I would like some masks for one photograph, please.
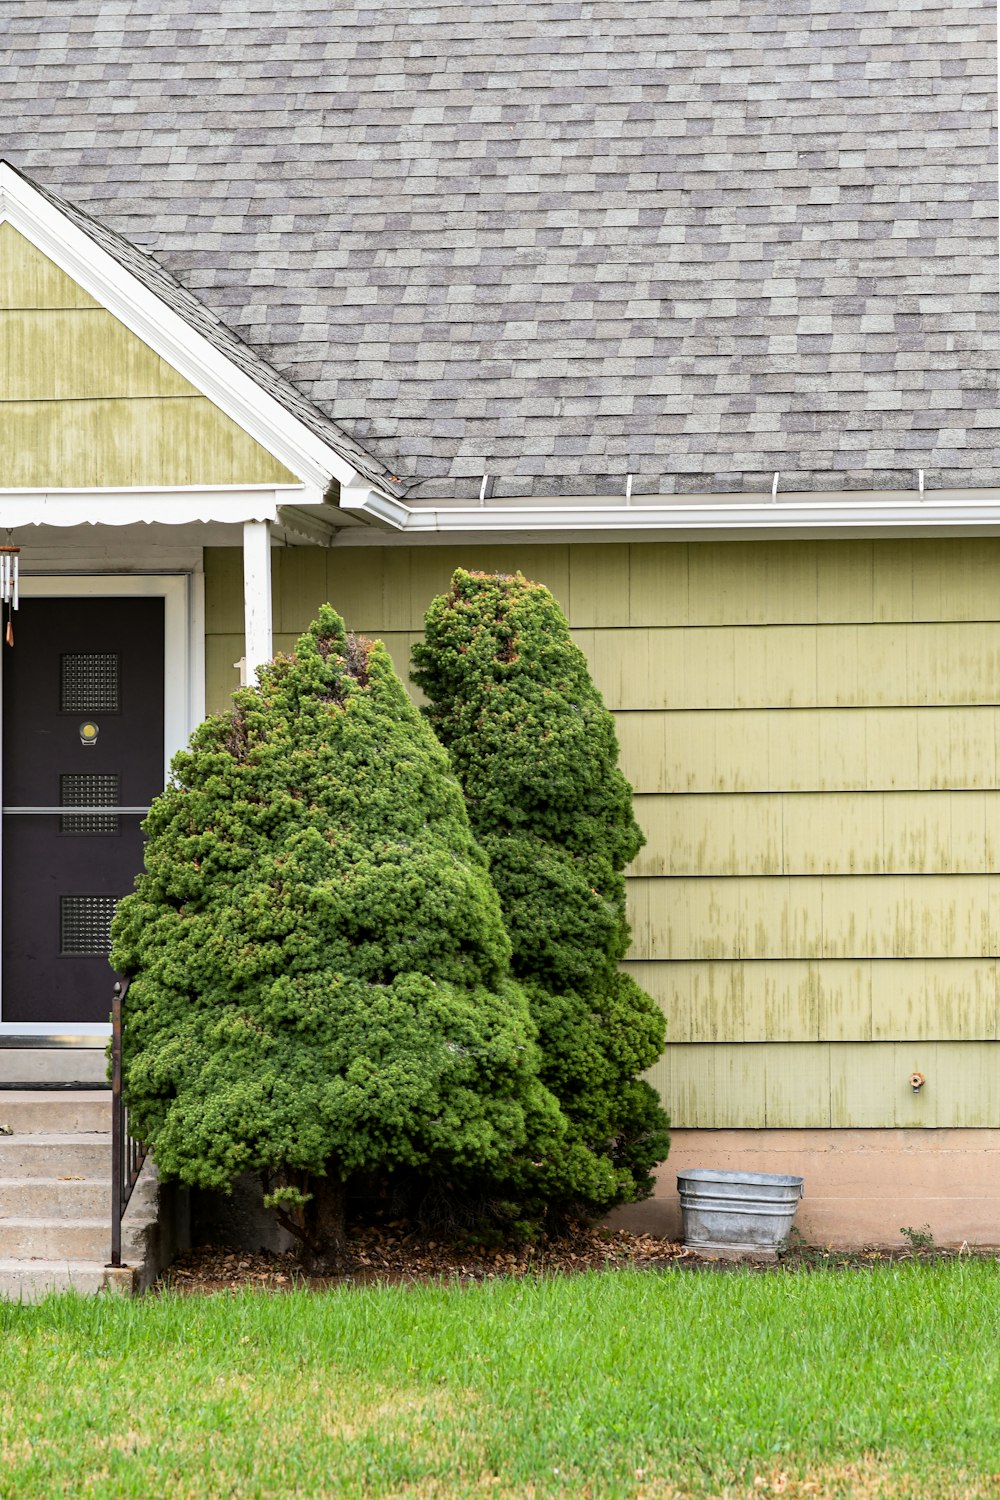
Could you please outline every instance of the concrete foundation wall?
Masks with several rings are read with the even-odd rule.
[[[805,1193],[794,1222],[806,1243],[846,1248],[906,1245],[900,1228],[928,1226],[937,1246],[1000,1247],[1000,1129],[846,1130],[723,1130],[673,1131],[671,1155],[660,1171],[656,1195],[645,1203],[618,1211],[612,1218],[617,1225],[680,1239],[681,1219],[676,1183],[678,1173],[695,1167],[797,1174],[805,1179]]]
[[[190,1209],[190,1229],[191,1243],[196,1246],[213,1245],[256,1253],[261,1252],[282,1253],[294,1247],[293,1237],[280,1225],[272,1212],[264,1207],[261,1181],[258,1175],[248,1174],[235,1181],[229,1193],[205,1189],[192,1189]]]

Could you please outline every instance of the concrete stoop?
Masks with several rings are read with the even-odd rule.
[[[0,1258],[0,1299],[25,1302],[36,1301],[51,1293],[72,1290],[84,1296],[104,1292],[131,1296],[136,1287],[136,1272],[130,1267],[115,1268],[101,1266],[92,1262],[38,1261]]]
[[[152,1163],[148,1162],[133,1194],[123,1226],[123,1268],[110,1268],[112,1155],[110,1089],[65,1087],[55,1070],[68,1071],[67,1083],[103,1083],[103,1049],[72,1049],[70,1053],[43,1053],[38,1071],[31,1072],[35,1052],[0,1053],[0,1082],[16,1068],[15,1081],[58,1083],[59,1088],[7,1088],[0,1091],[0,1298],[33,1301],[53,1291],[127,1293],[149,1284],[161,1267],[158,1186]]]

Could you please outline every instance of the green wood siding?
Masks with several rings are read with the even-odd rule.
[[[996,1123],[996,1076],[1000,1061],[1000,1042],[929,1042],[875,1043],[744,1043],[701,1046],[671,1045],[650,1076],[669,1103],[672,1117],[690,1128],[797,1128],[978,1127]],[[917,1096],[907,1084],[912,1071],[923,1071],[928,1081]]]
[[[644,959],[629,960],[627,966],[640,984],[656,997],[669,1017],[671,1043],[713,1043],[717,1038],[740,1042],[872,1041],[952,1039],[957,1041],[998,1040],[998,960],[975,958],[805,960],[801,959],[661,962]]]
[[[146,487],[289,482],[293,475],[7,223],[0,226],[0,487]]]
[[[645,792],[720,792],[725,794],[864,791],[984,790],[997,786],[1000,707],[987,707],[769,711],[632,711],[617,715],[623,766],[636,788]]]
[[[629,877],[634,938],[627,965],[664,1007],[672,1045],[654,1074],[678,1127],[993,1126],[1000,1122],[993,1073],[998,1060],[1000,973],[1000,705],[1000,540],[960,541],[670,544],[280,549],[274,553],[274,607],[279,646],[289,646],[321,599],[330,598],[353,628],[384,638],[403,673],[427,604],[457,565],[521,570],[547,583],[559,598],[616,717],[624,769],[637,788],[636,812],[649,838]],[[239,551],[207,552],[210,700],[218,707],[236,684],[232,664],[242,653],[242,565]],[[919,1097],[906,1084],[915,1068],[929,1079]]]
[[[738,798],[713,795],[647,795],[636,798],[636,814],[648,841],[632,868],[635,875],[650,876],[757,876],[761,875],[986,874],[996,869],[1000,852],[1000,791],[967,791],[960,799],[946,792],[849,792],[838,795],[835,804],[825,793],[748,794]],[[816,830],[822,825],[825,837],[817,843]]]

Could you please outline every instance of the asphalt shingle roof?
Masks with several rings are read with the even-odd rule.
[[[7,0],[0,11],[1,156],[147,253],[373,459],[373,474],[399,473],[416,496],[478,495],[482,473],[494,475],[493,495],[621,493],[631,471],[635,492],[768,491],[777,468],[783,489],[911,488],[921,467],[931,488],[999,483],[995,4],[990,0],[894,5],[888,0],[474,0],[355,5],[293,0]]]

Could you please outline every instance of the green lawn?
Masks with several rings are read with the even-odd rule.
[[[793,1273],[618,1272],[563,1279],[443,1286],[86,1301],[63,1297],[32,1308],[0,1303],[0,1497],[145,1497],[235,1496],[570,1497],[775,1496],[1000,1497],[1000,1265],[984,1260]]]

